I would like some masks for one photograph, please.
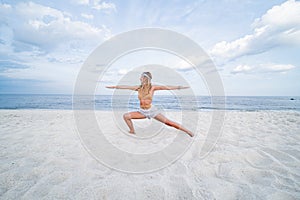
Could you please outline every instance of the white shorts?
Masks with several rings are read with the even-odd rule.
[[[139,108],[138,112],[139,112],[143,115],[148,118],[148,119],[153,118],[160,113],[159,109],[153,105],[148,109],[145,109]]]

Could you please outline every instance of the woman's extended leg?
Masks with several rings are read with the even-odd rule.
[[[130,130],[129,129],[129,133],[135,134],[133,133],[135,133],[132,121],[130,120],[133,119],[142,119],[147,118],[139,112],[128,112],[130,113],[125,113],[123,116],[124,119]]]
[[[159,114],[154,117],[154,118],[159,121],[166,124],[166,125],[171,126],[177,129],[181,130],[185,132],[192,137],[195,135],[192,132],[185,128],[181,125],[177,123],[170,120],[163,115],[161,114]]]

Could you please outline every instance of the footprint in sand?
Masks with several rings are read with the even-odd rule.
[[[170,184],[171,188],[170,188],[171,190],[169,194],[169,199],[175,199],[173,200],[180,199],[195,199],[195,197],[193,195],[192,190],[187,183],[187,182],[184,178],[180,177],[171,176],[170,179],[171,183]]]
[[[294,163],[298,161],[297,159],[290,155],[284,152],[278,150],[274,150],[269,148],[262,148],[261,150],[265,153],[269,154],[270,155],[280,162],[281,163],[285,164]]]
[[[269,156],[265,155],[262,154],[255,150],[250,150],[252,151],[247,152],[247,154],[245,154],[245,161],[253,167],[255,168],[262,169],[269,168],[272,163],[274,162]]]

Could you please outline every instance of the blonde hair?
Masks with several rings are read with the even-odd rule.
[[[143,72],[142,75],[143,76],[147,78],[147,82],[143,84],[140,85],[139,90],[143,96],[147,94],[149,94],[150,91],[152,86],[151,83],[152,76],[150,72]]]

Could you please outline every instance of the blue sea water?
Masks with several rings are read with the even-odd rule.
[[[206,110],[223,109],[228,110],[249,111],[272,110],[300,111],[300,96],[293,97],[287,96],[225,96],[225,106],[215,106],[212,102],[211,96],[199,96],[195,97],[185,96],[171,96],[167,95],[165,96],[154,96],[153,104],[161,107],[166,110]],[[72,102],[72,95],[49,95],[41,94],[43,95],[33,94],[0,94],[0,109],[52,109],[69,110],[73,109]],[[96,110],[111,110],[115,109],[126,110],[133,110],[139,108],[139,102],[137,96],[133,95],[129,97],[125,96],[100,95],[95,97],[95,100],[92,102]],[[291,100],[292,97],[295,100]]]

